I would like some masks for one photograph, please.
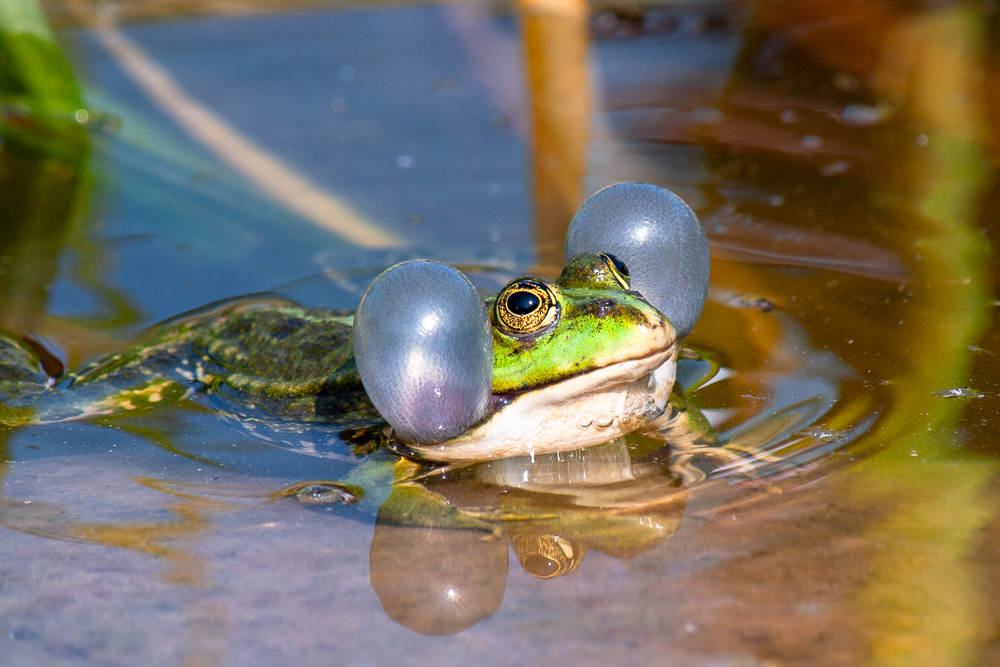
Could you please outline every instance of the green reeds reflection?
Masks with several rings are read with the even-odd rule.
[[[914,285],[921,293],[921,310],[928,316],[907,335],[908,369],[894,379],[894,405],[872,436],[881,442],[881,452],[861,463],[841,480],[842,494],[853,502],[886,511],[865,530],[865,537],[873,544],[870,574],[854,596],[868,624],[869,663],[883,665],[930,664],[974,664],[974,640],[981,635],[985,600],[972,572],[970,558],[977,533],[996,511],[984,487],[997,470],[993,462],[960,460],[950,445],[964,405],[963,401],[939,397],[934,391],[965,386],[972,360],[969,348],[983,332],[990,305],[984,285],[988,248],[973,226],[978,197],[989,175],[982,146],[985,119],[975,83],[983,75],[982,18],[955,8],[900,20],[888,33],[886,45],[897,45],[880,74],[880,93],[903,103],[925,131],[917,146],[902,158],[905,184],[887,184],[889,189],[908,193],[904,207],[911,212],[912,228],[905,231],[919,252]]]

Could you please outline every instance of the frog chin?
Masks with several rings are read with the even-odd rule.
[[[670,348],[642,357],[616,363],[516,396],[487,419],[455,438],[437,445],[409,445],[413,451],[430,460],[446,462],[477,461],[569,451],[606,442],[642,427],[663,413],[674,382],[679,345],[675,343]]]

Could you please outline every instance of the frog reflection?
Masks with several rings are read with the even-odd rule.
[[[527,275],[484,301],[464,275],[438,262],[414,261],[388,269],[367,289],[356,314],[303,308],[278,298],[239,299],[190,313],[156,327],[134,346],[59,379],[40,364],[40,350],[0,334],[0,424],[12,427],[77,419],[97,420],[188,399],[242,418],[246,424],[299,429],[304,421],[345,425],[386,421],[392,446],[423,460],[468,463],[493,459],[494,464],[457,470],[377,457],[358,467],[358,479],[388,465],[397,477],[378,513],[377,535],[371,550],[372,582],[388,613],[405,626],[430,634],[455,633],[497,610],[504,596],[509,542],[525,570],[546,579],[575,571],[588,549],[626,557],[652,547],[675,530],[685,509],[674,478],[665,471],[671,448],[657,442],[660,458],[639,464],[626,444],[601,444],[637,430],[658,430],[657,421],[683,422],[684,406],[671,400],[681,342],[700,315],[707,293],[709,263],[706,237],[693,213],[676,195],[651,185],[633,183],[607,189],[582,207],[566,238],[567,267],[555,282]],[[292,492],[303,499],[322,496],[321,485],[311,484]],[[341,502],[349,497],[353,483],[349,478],[336,495]],[[520,483],[510,482],[512,466],[526,466]],[[597,445],[594,453],[551,455]],[[531,453],[532,461],[502,459]],[[154,526],[146,531],[158,536],[165,528]],[[405,577],[415,563],[423,569]]]
[[[688,495],[681,478],[670,470],[678,461],[663,442],[634,436],[582,450],[559,454],[507,459],[456,469],[429,470],[405,460],[395,465],[393,490],[379,508],[370,553],[370,581],[387,614],[402,626],[426,635],[450,635],[469,628],[500,609],[506,587],[509,549],[524,570],[538,579],[550,579],[574,573],[590,550],[628,560],[663,543],[679,529],[688,508]],[[728,455],[711,445],[710,434],[705,434],[698,462],[703,473],[711,469],[714,458]],[[321,483],[314,482],[289,489],[287,494],[314,502]],[[343,487],[330,483],[330,500],[342,500]]]

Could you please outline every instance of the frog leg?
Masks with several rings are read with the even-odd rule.
[[[41,360],[36,352],[27,344],[10,332],[0,330],[0,424],[8,426],[19,426],[36,422],[37,409],[33,404],[34,399],[46,391],[49,378],[42,368]]]
[[[686,397],[678,393],[672,393],[663,415],[643,430],[643,434],[654,439],[667,441],[671,451],[670,468],[673,473],[681,477],[686,485],[704,481],[717,468],[742,458],[742,454],[730,451],[718,441],[718,436],[705,415]]]
[[[293,497],[307,504],[334,503],[356,505],[363,512],[376,515],[377,524],[414,527],[445,528],[481,531],[485,538],[498,537],[500,530],[499,525],[479,518],[455,506],[439,494],[429,490],[417,481],[426,471],[427,465],[388,454],[382,454],[373,457],[355,468],[344,481],[317,480],[299,483],[281,490],[277,495],[281,497]]]
[[[193,339],[198,333],[194,327],[178,326],[156,330],[123,351],[88,365],[67,375],[65,379],[35,399],[36,421],[42,423],[103,417],[133,412],[180,401],[203,389],[206,384],[199,367],[190,363],[193,356]]]
[[[655,421],[643,434],[649,437],[664,440],[669,444],[671,450],[670,469],[682,477],[686,485],[706,480],[712,474],[725,472],[751,475],[758,464],[781,461],[779,456],[759,452],[737,441],[720,442],[717,434],[700,409],[685,396],[676,393],[671,395],[668,407],[663,416]]]
[[[199,390],[200,384],[192,372],[186,371],[181,362],[183,341],[163,342],[161,351],[147,344],[134,346],[117,355],[86,367],[57,382],[43,371],[38,355],[28,346],[13,336],[0,331],[0,425],[17,426],[111,416],[178,401]]]

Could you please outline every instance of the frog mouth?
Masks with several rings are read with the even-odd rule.
[[[673,343],[668,348],[640,357],[621,361],[530,391],[498,397],[491,415],[458,437],[437,445],[410,445],[411,449],[423,457],[434,461],[469,462],[568,451],[605,442],[640,428],[662,413],[674,381],[679,344]]]
[[[650,353],[644,356],[613,362],[578,375],[553,381],[547,384],[503,394],[493,394],[494,411],[498,411],[522,397],[534,393],[544,392],[547,388],[582,379],[587,385],[596,388],[602,387],[609,383],[615,383],[617,378],[632,378],[637,372],[641,375],[661,367],[670,356],[673,346]]]

